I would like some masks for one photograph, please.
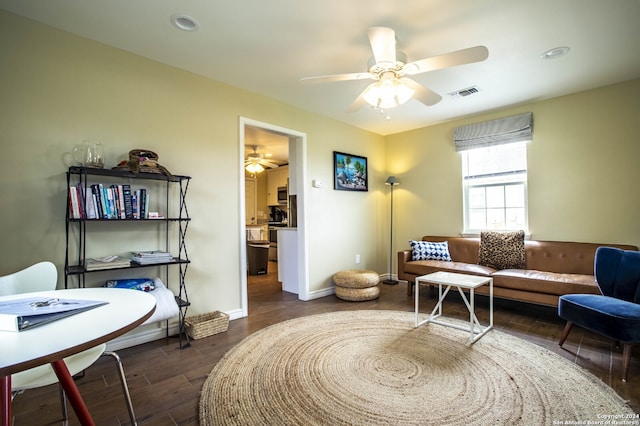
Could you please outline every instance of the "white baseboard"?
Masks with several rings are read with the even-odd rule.
[[[329,287],[331,288],[327,288],[319,290],[314,291],[309,293],[309,299],[306,300],[312,300],[324,297],[331,295],[335,293],[334,288],[335,287]]]
[[[112,340],[107,343],[107,350],[114,351],[129,347],[138,345],[156,340],[162,339],[167,337],[167,321],[159,321],[151,324],[140,326],[129,332],[117,338]],[[177,335],[179,330],[178,320],[176,318],[169,321],[169,336]]]
[[[244,317],[241,309],[237,309],[236,310],[225,312],[229,315],[229,319],[231,320],[234,320],[239,319]]]
[[[387,273],[380,275],[380,282],[384,281],[385,280],[390,280],[401,281],[397,278],[399,277],[395,274]]]

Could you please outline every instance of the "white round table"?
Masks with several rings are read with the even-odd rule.
[[[107,301],[105,305],[20,332],[0,331],[0,393],[3,415],[1,420],[3,426],[11,426],[11,374],[47,363],[51,363],[78,417],[83,424],[94,424],[88,411],[64,363],[63,358],[109,341],[135,328],[151,316],[155,309],[155,298],[143,292],[125,289],[91,288],[83,288],[29,293],[0,297],[0,302],[29,297],[40,297]]]

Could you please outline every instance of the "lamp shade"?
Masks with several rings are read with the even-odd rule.
[[[379,81],[368,86],[363,93],[362,96],[367,103],[376,108],[393,108],[406,102],[414,95],[414,90],[408,87],[398,80],[392,72],[383,73],[383,75]]]
[[[395,185],[399,185],[400,183],[396,176],[389,176],[385,182],[386,185],[394,186]]]

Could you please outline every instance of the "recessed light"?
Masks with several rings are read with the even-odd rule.
[[[541,55],[541,58],[546,59],[554,59],[565,55],[569,53],[570,49],[569,47],[563,46],[562,47],[558,47],[548,50]]]
[[[193,17],[186,15],[178,14],[174,14],[170,19],[171,23],[178,28],[184,31],[192,32],[197,31],[199,27],[199,23]]]

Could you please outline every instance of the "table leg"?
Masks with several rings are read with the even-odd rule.
[[[470,313],[469,317],[470,327],[470,331],[469,342],[473,342],[474,338],[475,322],[474,324],[475,312],[475,297],[474,290],[472,287],[470,290],[470,310],[469,308]]]
[[[415,282],[415,287],[414,292],[415,300],[414,305],[415,303],[415,327],[419,327],[419,291],[420,283],[418,279],[416,279]]]
[[[95,424],[74,382],[66,365],[62,359],[51,363],[51,365],[55,372],[80,422],[84,426],[94,426]]]
[[[2,400],[2,417],[1,421],[2,426],[12,426],[12,416],[11,383],[11,376],[4,376],[0,378],[0,396]]]
[[[494,323],[493,318],[493,279],[491,279],[489,284],[490,286],[490,327],[493,327]]]

